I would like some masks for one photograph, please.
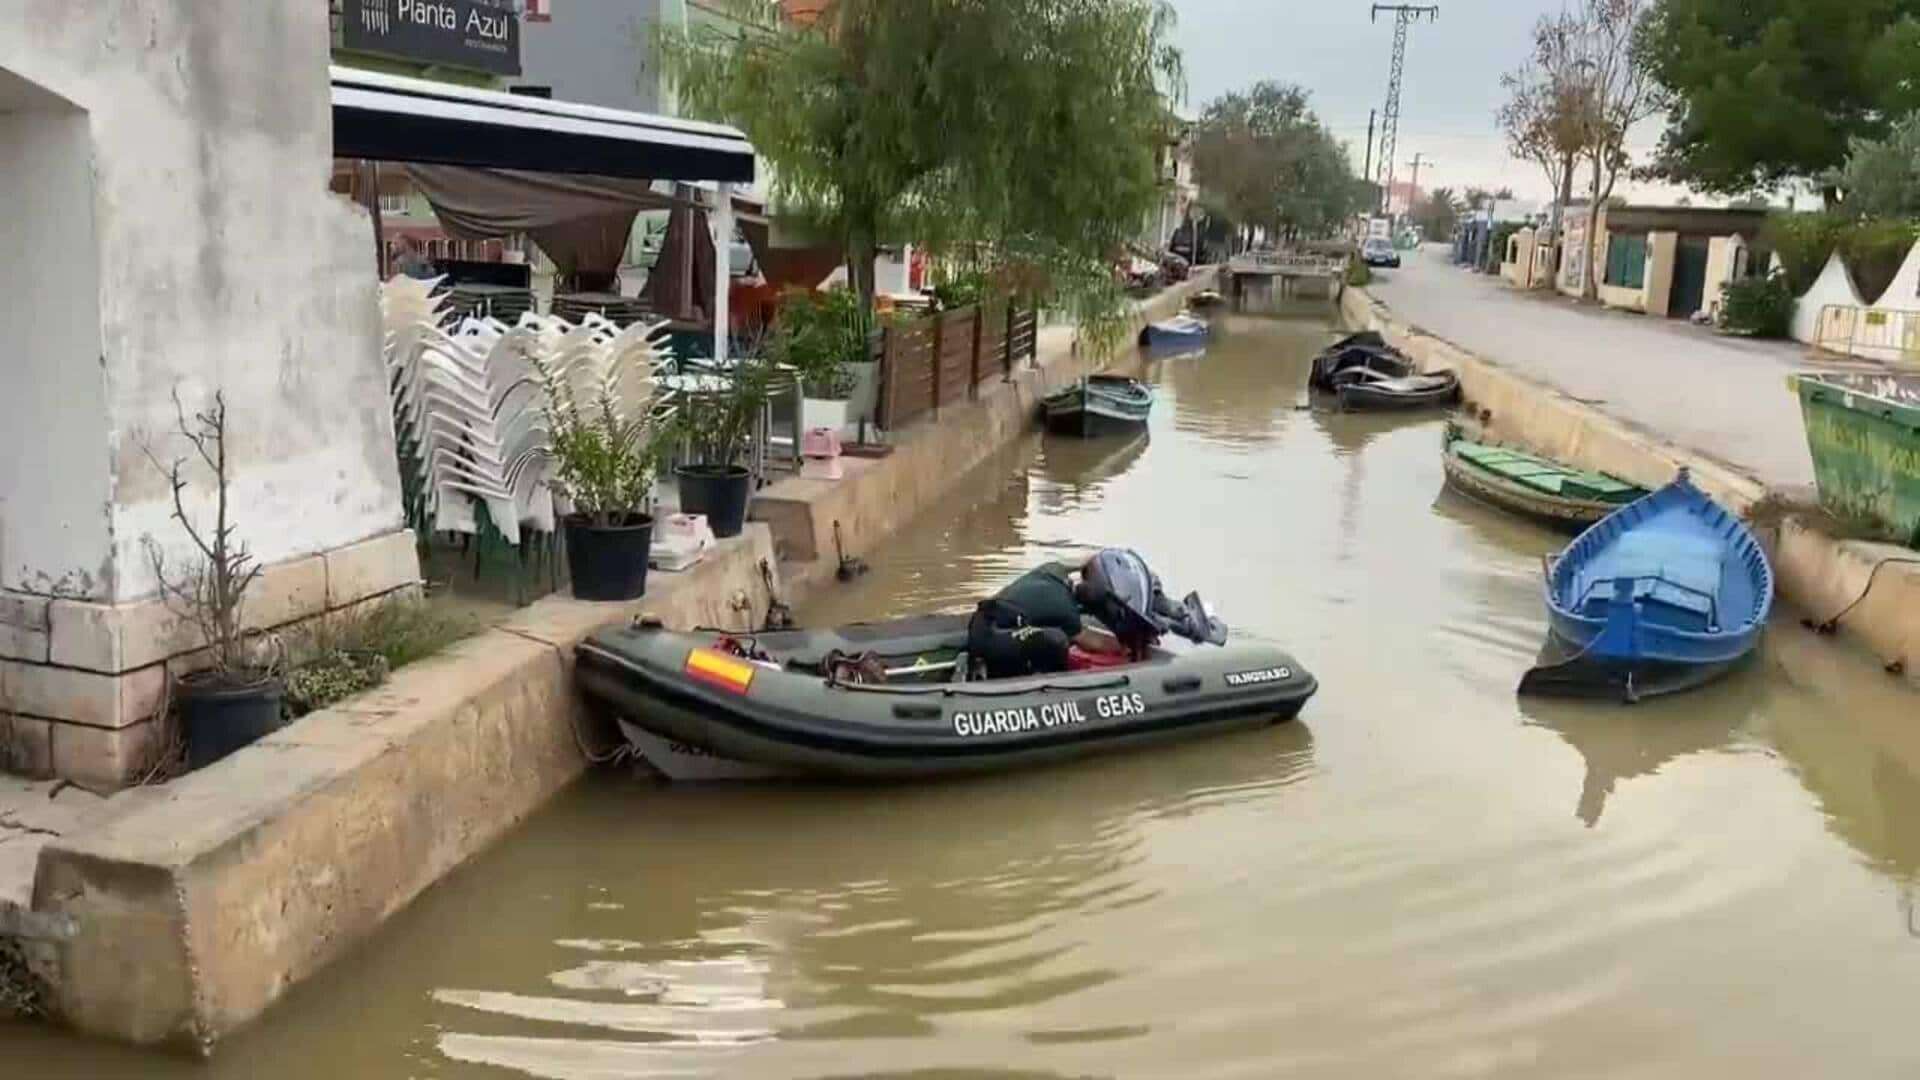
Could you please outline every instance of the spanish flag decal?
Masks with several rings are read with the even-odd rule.
[[[755,670],[754,665],[741,658],[707,648],[697,648],[689,654],[684,670],[693,679],[732,693],[744,694],[748,691]]]

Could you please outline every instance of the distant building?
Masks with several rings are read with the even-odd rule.
[[[1600,210],[1593,262],[1599,300],[1608,306],[1671,318],[1689,318],[1716,310],[1725,283],[1764,272],[1770,255],[1756,245],[1768,213],[1765,209],[1729,209],[1670,206],[1607,205]],[[1587,228],[1587,205],[1575,204],[1564,213],[1561,267],[1556,281],[1563,294],[1581,296],[1586,266],[1580,255]]]

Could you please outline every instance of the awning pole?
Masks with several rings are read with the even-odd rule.
[[[709,217],[715,252],[714,301],[711,307],[714,323],[714,344],[713,353],[716,364],[724,364],[728,357],[729,317],[729,298],[731,275],[731,245],[734,228],[733,207],[733,185],[729,182],[717,183],[716,204]]]
[[[376,272],[379,280],[385,281],[388,276],[384,240],[384,230],[383,215],[380,199],[378,161],[363,161],[370,173],[368,204],[372,217],[376,260]]]

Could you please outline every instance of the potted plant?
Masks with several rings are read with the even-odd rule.
[[[774,360],[795,370],[803,387],[802,428],[809,430],[825,427],[847,436],[861,414],[859,397],[871,398],[871,371],[868,318],[855,293],[843,288],[819,293],[791,291],[782,300],[770,345]]]
[[[161,545],[150,535],[142,538],[164,603],[172,614],[192,626],[209,650],[206,666],[179,677],[174,691],[184,732],[189,768],[199,769],[283,726],[283,688],[277,656],[243,626],[243,600],[263,570],[236,536],[230,516],[227,410],[222,393],[215,392],[212,407],[188,419],[176,390],[174,397],[178,430],[213,476],[215,495],[214,520],[210,531],[196,525],[185,509],[185,460],[177,458],[164,466],[148,446],[147,457],[170,481],[173,514],[196,548],[192,565],[172,571]]]
[[[751,472],[742,464],[778,379],[778,370],[771,356],[742,356],[729,367],[706,377],[706,385],[687,391],[680,404],[678,426],[686,452],[685,460],[675,470],[682,512],[705,515],[716,538],[737,536],[743,529],[750,493]]]
[[[671,399],[654,392],[653,380],[664,360],[650,337],[644,346],[616,349],[611,339],[561,358],[536,352],[530,356],[545,397],[544,410],[555,469],[548,483],[570,509],[561,520],[572,591],[577,600],[627,601],[644,595],[651,541],[653,481],[656,468],[673,435]]]

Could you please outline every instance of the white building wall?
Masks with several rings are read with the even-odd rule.
[[[0,5],[0,69],[72,101],[89,119],[94,242],[88,246],[73,198],[62,200],[60,222],[4,225],[35,240],[24,260],[60,279],[56,290],[94,291],[99,318],[93,326],[82,302],[57,309],[64,326],[37,331],[56,353],[28,367],[0,365],[10,399],[43,400],[64,392],[76,366],[104,375],[104,414],[83,404],[61,414],[61,440],[37,460],[53,484],[73,486],[62,506],[89,500],[107,505],[108,559],[100,561],[98,530],[61,557],[44,550],[46,529],[39,526],[24,559],[8,556],[5,584],[68,580],[87,598],[124,602],[156,591],[141,539],[152,534],[178,560],[191,550],[170,514],[166,482],[141,451],[146,441],[164,458],[188,452],[173,432],[175,389],[192,411],[221,389],[228,399],[238,533],[263,563],[336,548],[402,527],[392,430],[379,359],[377,303],[370,224],[363,210],[325,191],[331,159],[326,6],[249,0],[122,0],[112,5],[16,0]],[[8,478],[7,515],[10,522],[45,496]],[[7,321],[53,316],[0,293]],[[201,508],[211,501],[209,483],[196,472],[193,491]],[[15,219],[37,211],[0,203],[0,217]],[[48,231],[92,252],[63,253]]]
[[[0,540],[0,588],[34,592],[97,595],[110,578],[110,459],[107,443],[107,379],[102,364],[97,292],[98,262],[89,179],[90,151],[87,115],[63,100],[16,82],[0,85],[0,258],[0,370]]]

